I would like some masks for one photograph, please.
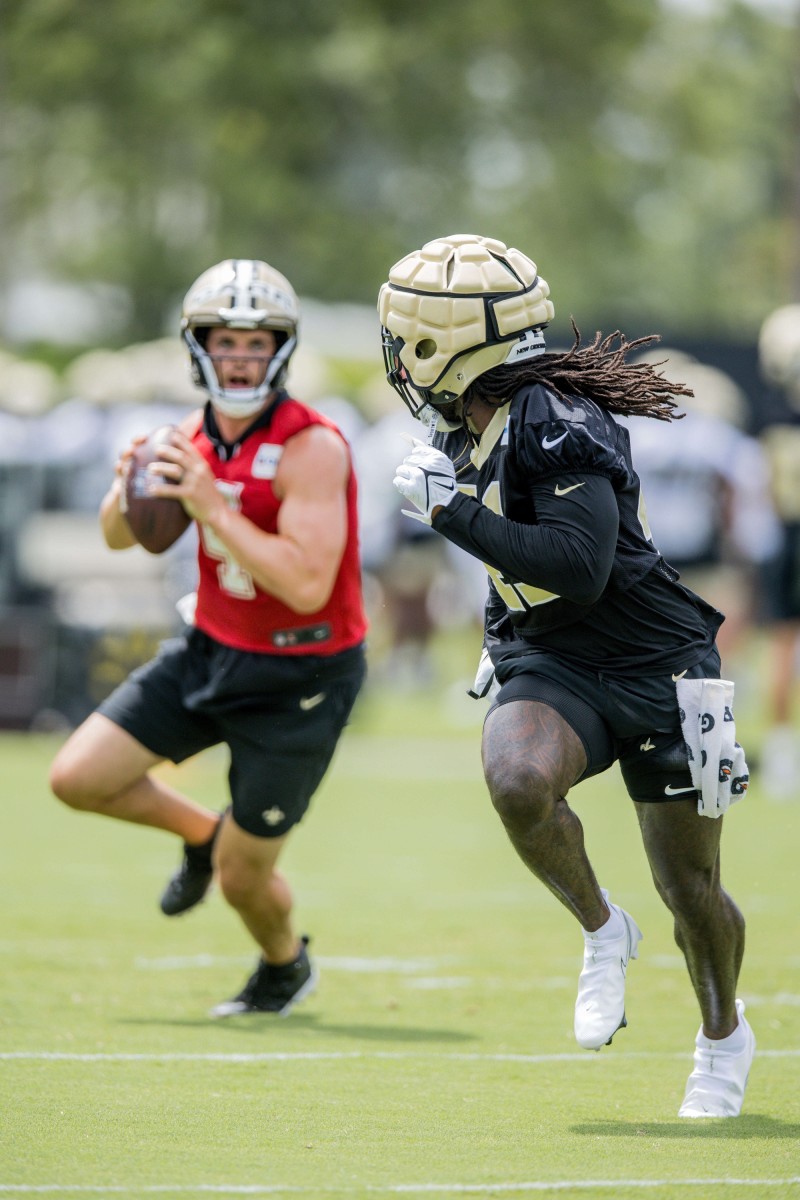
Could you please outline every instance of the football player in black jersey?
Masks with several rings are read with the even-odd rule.
[[[483,732],[484,773],[492,801],[520,858],[580,923],[585,941],[573,1026],[580,1046],[598,1051],[625,1024],[625,977],[642,935],[634,919],[600,887],[584,847],[582,824],[565,799],[571,786],[618,763],[637,814],[655,886],[674,919],[675,938],[685,958],[702,1017],[694,1063],[679,1116],[738,1116],[756,1043],[736,991],[744,946],[744,919],[720,883],[720,820],[712,820],[747,789],[745,756],[733,739],[732,708],[717,715],[739,757],[712,763],[715,796],[699,774],[700,746],[694,756],[677,688],[703,688],[721,674],[714,636],[724,617],[683,585],[653,544],[625,430],[613,413],[673,420],[684,385],[670,383],[650,362],[629,363],[628,352],[656,338],[628,342],[620,333],[582,345],[578,331],[568,353],[547,352],[543,331],[554,315],[548,286],[529,257],[492,238],[458,234],[435,240],[394,264],[378,302],[388,380],[427,429],[398,469],[394,485],[414,507],[409,513],[485,563],[489,579],[484,650],[475,691],[492,697]]]

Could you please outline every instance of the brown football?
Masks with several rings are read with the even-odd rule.
[[[136,447],[125,482],[125,518],[136,540],[150,553],[161,554],[171,547],[190,525],[191,519],[178,499],[154,497],[147,494],[147,486],[154,476],[147,470],[150,464],[160,460],[159,448],[170,442],[176,426],[166,425],[160,427],[148,436],[147,440]]]

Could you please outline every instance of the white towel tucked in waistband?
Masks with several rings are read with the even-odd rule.
[[[698,813],[716,819],[743,796],[748,786],[749,776],[743,748],[736,742],[733,709],[734,684],[729,680],[684,678],[676,682],[676,687],[682,731],[688,751],[692,781],[699,794]]]

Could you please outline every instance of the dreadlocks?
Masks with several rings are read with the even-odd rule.
[[[575,343],[568,352],[549,352],[527,363],[497,367],[478,377],[465,392],[465,409],[472,399],[479,399],[494,407],[501,407],[524,384],[542,384],[568,403],[570,396],[578,396],[592,400],[607,411],[626,416],[640,415],[666,421],[682,418],[684,414],[675,412],[678,403],[672,397],[694,395],[687,385],[672,383],[655,370],[666,361],[630,363],[626,359],[633,350],[660,341],[659,335],[649,335],[629,342],[619,330],[603,339],[598,331],[592,342],[582,349],[580,332],[572,321]]]

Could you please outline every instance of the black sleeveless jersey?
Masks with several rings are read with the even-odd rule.
[[[485,563],[490,579],[486,641],[499,672],[502,660],[537,648],[556,653],[593,668],[624,674],[689,667],[706,656],[723,616],[677,582],[679,574],[663,560],[651,538],[640,484],[631,461],[628,431],[593,401],[579,397],[564,400],[540,385],[522,387],[497,413],[476,446],[463,430],[435,432],[432,443],[454,461],[460,494],[432,521],[435,529]]]

